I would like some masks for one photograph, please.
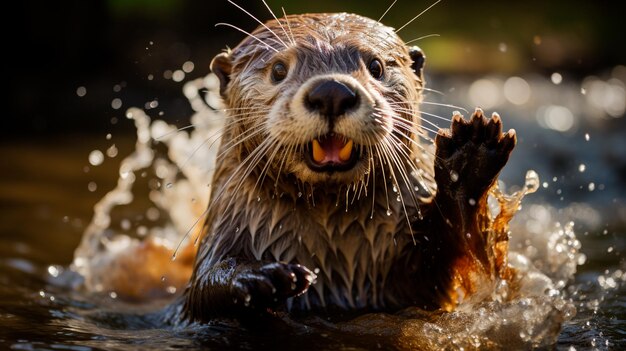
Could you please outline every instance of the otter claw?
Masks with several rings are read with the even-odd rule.
[[[452,118],[450,129],[440,130],[436,137],[436,168],[435,177],[439,188],[449,193],[450,197],[454,198],[460,187],[465,188],[472,198],[477,199],[484,195],[489,186],[494,182],[496,177],[507,161],[510,153],[516,144],[516,135],[514,129],[502,134],[502,122],[500,116],[494,113],[490,119],[486,118],[482,109],[477,108],[469,120],[465,120],[459,113],[455,113]],[[452,180],[452,173],[456,174],[455,178],[460,181]]]
[[[298,264],[290,264],[277,262],[264,265],[257,269],[249,269],[238,273],[231,283],[231,292],[237,302],[241,301],[247,307],[249,306],[261,309],[274,307],[286,301],[288,298],[300,295],[306,292],[312,282],[316,279],[316,275],[307,268]]]

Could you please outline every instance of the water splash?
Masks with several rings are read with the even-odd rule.
[[[224,123],[223,115],[219,111],[220,103],[217,95],[218,81],[213,75],[185,83],[184,92],[195,112],[191,118],[192,132],[183,131],[160,120],[151,121],[148,115],[140,109],[132,108],[127,111],[126,117],[134,122],[137,132],[135,150],[120,163],[118,184],[95,205],[93,218],[86,230],[79,246],[76,250],[72,268],[83,277],[82,286],[89,291],[104,292],[117,291],[118,295],[137,299],[144,297],[140,287],[161,287],[144,290],[151,296],[166,295],[169,287],[180,288],[187,281],[190,271],[187,261],[170,262],[176,247],[187,245],[193,238],[183,237],[202,216],[208,201],[210,189],[208,185],[212,176],[217,149],[209,146],[215,139]],[[125,206],[132,203],[136,194],[146,193],[151,203],[145,213],[141,214],[140,218],[155,218],[154,210],[166,214],[167,219],[162,224],[144,223],[132,216],[118,216]],[[137,261],[148,256],[152,258],[160,255],[161,267],[145,268]],[[167,272],[178,271],[179,279],[170,279],[169,286],[157,283],[164,274],[159,268]],[[129,267],[128,277],[112,276],[111,271],[120,271],[120,265]],[[145,189],[136,188],[138,178],[148,175],[151,176]],[[129,231],[134,224],[138,227],[139,236],[148,238],[142,240]],[[119,279],[138,286],[127,291],[127,287],[118,283]],[[155,144],[163,144],[167,150],[166,154],[158,153]],[[200,92],[204,90],[209,91],[204,97]],[[178,274],[166,274],[172,277]]]
[[[201,220],[209,197],[211,179],[217,150],[212,144],[216,143],[225,120],[220,112],[219,86],[215,77],[211,75],[185,84],[183,91],[195,112],[191,119],[193,130],[179,129],[160,120],[153,121],[140,109],[129,109],[127,115],[137,127],[137,140],[134,152],[121,162],[117,186],[95,205],[93,218],[76,252],[72,268],[83,276],[82,286],[88,291],[106,293],[117,298],[145,298],[146,291],[149,296],[168,296],[180,291],[191,275],[191,262],[187,258],[192,257],[197,230],[193,230]],[[403,349],[443,349],[527,348],[547,346],[554,343],[563,323],[573,317],[576,311],[565,292],[579,265],[586,262],[570,221],[563,225],[553,216],[533,217],[533,230],[513,223],[510,234],[509,263],[517,272],[514,279],[498,281],[489,301],[478,303],[465,302],[452,312],[425,312],[416,308],[409,308],[397,314],[367,314],[349,322],[319,325],[307,322],[312,333],[330,329],[344,333],[381,336],[396,347]],[[536,191],[541,184],[537,172],[528,171],[522,190],[507,194],[503,183],[493,188],[488,203],[495,221],[507,221],[520,210],[523,197]],[[150,204],[142,216],[153,221],[145,223],[119,210],[133,202],[134,196],[142,192],[137,187],[142,174],[148,174],[147,191]],[[112,266],[129,265],[127,281],[134,289],[119,284],[120,276],[111,277]],[[140,262],[149,254],[161,255],[156,267],[143,267]],[[534,214],[549,211],[539,205],[520,212]],[[609,286],[616,280],[606,278],[600,283]],[[172,259],[174,252],[179,245],[184,249]],[[163,145],[166,153],[158,152],[156,145]],[[142,236],[132,231],[141,226]],[[190,255],[185,248],[192,250]]]

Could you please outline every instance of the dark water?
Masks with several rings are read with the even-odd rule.
[[[119,158],[132,151],[133,136],[117,135],[108,141],[104,135],[76,135],[57,139],[0,145],[2,172],[0,188],[0,348],[23,350],[159,349],[202,348],[219,350],[273,348],[312,350],[327,349],[375,349],[404,348],[396,335],[372,335],[316,320],[301,323],[288,320],[267,322],[262,329],[224,323],[210,326],[162,327],[155,313],[165,302],[149,306],[128,304],[109,295],[85,292],[75,287],[76,274],[67,271],[75,249],[93,213],[92,206],[116,183]],[[554,347],[558,349],[626,349],[626,264],[622,255],[626,249],[626,132],[623,114],[613,117],[594,104],[602,93],[591,90],[581,91],[581,81],[556,86],[546,77],[526,77],[533,90],[532,99],[520,106],[510,103],[504,97],[493,105],[501,114],[507,128],[516,128],[520,142],[501,178],[508,184],[522,185],[525,171],[532,168],[539,173],[543,184],[539,191],[525,199],[524,208],[513,226],[513,231],[540,232],[547,230],[542,225],[571,221],[587,260],[578,269],[574,279],[561,288],[562,294],[575,305],[577,312],[574,318],[565,322]],[[454,91],[445,91],[445,98],[433,93],[426,100],[437,102],[453,102],[467,106],[479,104],[481,97],[467,97],[474,79],[450,81],[438,76],[438,84],[430,88],[455,87]],[[119,150],[119,157],[107,157],[101,166],[89,165],[88,156],[93,149],[107,150],[114,142]],[[601,81],[624,85],[623,69],[604,74]],[[425,111],[445,116],[450,116],[450,109],[426,105]],[[487,77],[500,91],[507,78]],[[567,106],[570,115],[558,108],[548,109],[552,106]],[[434,122],[445,127],[445,123],[430,118]]]

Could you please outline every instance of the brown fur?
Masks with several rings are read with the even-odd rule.
[[[260,27],[231,51],[219,55],[211,66],[222,82],[222,93],[230,115],[217,162],[208,212],[191,282],[183,298],[183,318],[207,321],[214,316],[228,313],[229,308],[245,313],[247,307],[276,307],[273,303],[262,304],[255,293],[276,282],[274,266],[271,271],[264,269],[274,262],[285,262],[286,275],[301,279],[307,274],[288,264],[298,264],[317,272],[317,280],[305,294],[308,284],[299,285],[300,292],[284,293],[289,309],[302,311],[329,308],[347,310],[396,308],[415,304],[429,308],[454,306],[460,298],[459,290],[470,295],[481,281],[493,282],[503,261],[494,260],[495,235],[486,208],[486,196],[514,143],[514,137],[501,136],[499,119],[488,120],[477,112],[470,123],[456,121],[451,134],[439,134],[437,149],[439,171],[435,172],[433,148],[421,144],[418,106],[424,82],[406,46],[392,29],[372,20],[352,14],[312,14],[293,16],[266,23],[270,30]],[[369,116],[338,119],[332,130],[322,120],[293,118],[298,109],[297,99],[303,88],[316,76],[354,81],[381,111],[380,124],[370,123]],[[350,134],[366,156],[350,171],[330,173],[313,172],[303,163],[304,143],[332,131]],[[277,61],[285,62],[289,68],[288,79],[274,85],[269,78],[270,67]],[[385,63],[386,78],[378,81],[369,76],[366,65],[374,57]],[[477,154],[480,168],[477,176],[464,171],[473,165],[466,160]],[[497,148],[497,158],[487,156],[481,142]],[[450,169],[469,179],[450,180]],[[478,132],[482,135],[479,140],[462,134]],[[477,202],[475,206],[466,205],[469,197]],[[435,177],[439,187],[450,187],[436,192]],[[237,295],[237,288],[250,294]]]

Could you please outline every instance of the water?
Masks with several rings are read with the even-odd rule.
[[[371,314],[344,321],[328,321],[316,318],[295,321],[286,316],[251,327],[221,322],[211,326],[163,327],[156,312],[175,296],[186,282],[185,259],[197,235],[196,220],[201,216],[210,192],[211,160],[216,149],[210,147],[222,122],[221,114],[208,106],[219,107],[214,77],[188,82],[183,90],[195,112],[190,121],[194,128],[178,132],[163,121],[152,121],[140,109],[130,109],[126,115],[137,128],[137,138],[103,136],[98,140],[65,142],[5,146],[0,149],[0,155],[6,163],[7,183],[1,184],[0,239],[0,345],[14,349],[92,349],[183,348],[233,349],[272,348],[278,344],[287,349],[462,349],[551,347],[559,349],[618,349],[626,347],[624,283],[626,268],[623,258],[626,210],[622,177],[626,158],[619,96],[607,102],[603,96],[625,84],[619,68],[575,84],[554,83],[554,77],[529,76],[511,81],[501,77],[459,78],[432,77],[429,82],[440,82],[432,88],[456,87],[444,97],[429,95],[427,101],[475,105],[500,111],[506,127],[516,127],[520,142],[502,176],[501,191],[511,195],[526,185],[537,193],[525,197],[511,227],[511,263],[522,273],[519,291],[502,283],[493,294],[494,301],[462,306],[453,313],[429,314],[410,308],[395,315]],[[146,296],[125,294],[107,278],[108,266],[133,256],[146,240],[160,247],[169,264],[150,273],[142,267],[141,282],[159,288],[149,292],[151,303],[128,302],[129,297],[146,301]],[[503,92],[499,99],[481,96],[476,84]],[[449,117],[451,110],[442,106],[424,105],[427,112]],[[550,99],[536,92],[550,92]],[[528,95],[521,79],[533,93]],[[170,261],[180,244],[175,261]],[[492,200],[494,211],[500,206]]]

